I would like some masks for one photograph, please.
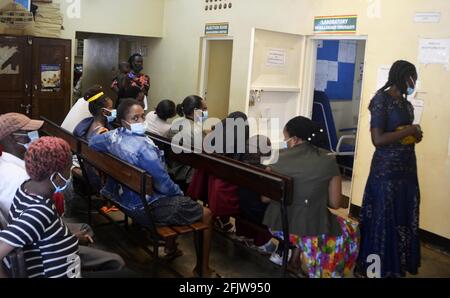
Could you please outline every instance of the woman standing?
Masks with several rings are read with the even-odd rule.
[[[365,190],[362,207],[360,224],[361,234],[361,247],[357,263],[357,274],[366,275],[370,270],[369,266],[373,263],[373,255],[378,256],[381,262],[379,277],[400,277],[405,276],[405,271],[416,275],[420,264],[419,219],[419,203],[420,199],[415,152],[415,143],[422,141],[422,132],[419,125],[412,125],[414,118],[413,105],[407,100],[407,96],[413,94],[417,78],[417,73],[414,65],[406,61],[396,61],[390,70],[388,82],[377,93],[372,100],[369,107],[371,114],[371,130],[372,142],[376,148],[372,161],[370,173]]]

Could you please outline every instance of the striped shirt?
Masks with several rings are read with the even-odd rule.
[[[9,224],[7,228],[0,232],[0,240],[14,247],[23,249],[27,272],[29,278],[71,278],[80,277],[80,259],[78,253],[78,241],[76,237],[72,235],[59,216],[51,199],[46,199],[40,196],[30,195],[24,192],[23,184],[17,191],[10,209],[9,216]]]

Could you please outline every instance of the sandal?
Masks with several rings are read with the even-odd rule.
[[[163,256],[160,258],[166,261],[172,261],[177,258],[183,256],[183,251],[177,248],[176,249],[167,253]]]
[[[216,218],[215,225],[216,229],[217,229],[222,232],[227,233],[232,233],[236,232],[236,229],[234,225],[229,221],[225,223],[219,218],[217,220]]]

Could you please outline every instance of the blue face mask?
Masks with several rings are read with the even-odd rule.
[[[130,126],[130,130],[133,134],[140,135],[145,135],[146,129],[145,123],[144,122],[142,123],[137,123],[129,124]]]
[[[116,109],[110,110],[104,109],[107,111],[111,114],[106,116],[108,123],[110,123],[114,122],[117,116],[117,111]]]
[[[24,146],[27,151],[28,149],[32,142],[33,142],[38,139],[39,139],[39,135],[38,131],[31,131],[26,134],[14,133],[15,136],[27,136],[30,140],[29,142],[25,144],[17,142],[17,144]]]
[[[289,148],[288,143],[292,138],[290,138],[287,140],[282,142],[281,145],[281,149],[287,149]]]
[[[413,94],[414,94],[415,90],[415,86],[414,84],[413,88],[409,87],[409,84],[407,84],[408,88],[407,89],[407,95],[410,96]],[[412,81],[414,82],[412,78],[410,76],[411,81]]]
[[[50,177],[50,180],[52,184],[55,189],[55,193],[60,193],[64,191],[70,184],[72,180],[72,175],[70,175],[69,179],[65,179],[60,173],[56,172]],[[65,182],[64,186],[60,186],[56,185],[56,184],[53,180],[56,175],[57,175]]]

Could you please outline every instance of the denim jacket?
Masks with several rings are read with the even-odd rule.
[[[124,128],[119,128],[110,132],[92,137],[88,145],[95,150],[109,153],[123,160],[144,170],[152,176],[153,188],[153,194],[147,197],[148,203],[152,203],[157,200],[164,197],[182,196],[183,194],[178,185],[172,181],[165,167],[164,156],[163,152],[156,146],[150,138],[143,136],[133,134]],[[104,192],[111,194],[115,197],[122,206],[129,209],[142,208],[141,200],[139,195],[128,188],[119,184],[111,179],[105,187]]]

